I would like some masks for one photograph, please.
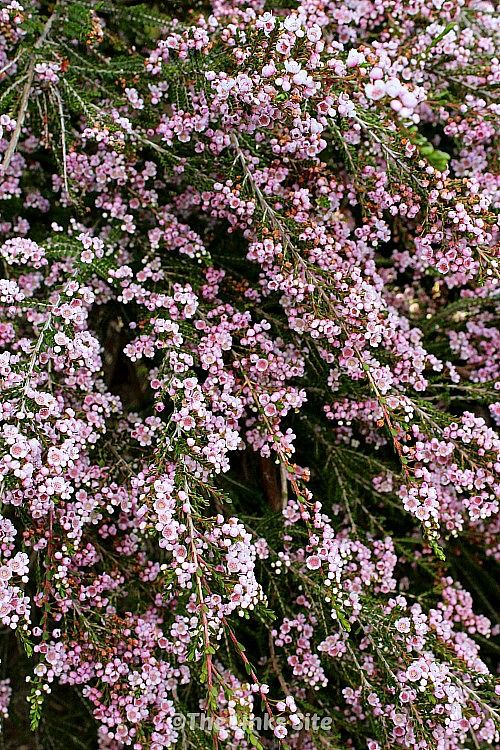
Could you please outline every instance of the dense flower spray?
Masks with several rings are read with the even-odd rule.
[[[496,321],[499,179],[495,171],[499,72],[495,7],[487,0],[347,0],[205,0],[156,3],[2,0],[0,7],[0,615],[4,654],[0,684],[0,712],[6,745],[147,750],[171,747],[452,750],[493,747],[499,740],[494,676],[493,567],[498,561],[499,337]],[[204,721],[179,722],[179,717],[204,716]],[[311,712],[329,721],[305,722]]]

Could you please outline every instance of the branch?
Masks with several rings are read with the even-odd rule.
[[[16,150],[26,115],[33,82],[36,59],[36,53],[44,44],[49,34],[56,16],[55,10],[47,20],[40,36],[35,43],[28,66],[26,79],[21,96],[16,125],[5,153],[1,168],[1,171],[4,175],[8,168],[12,158]]]
[[[60,120],[61,140],[62,158],[64,189],[67,198],[69,198],[69,188],[67,166],[66,127],[65,126],[63,102],[59,91],[56,87],[52,87],[53,96],[55,98]]]

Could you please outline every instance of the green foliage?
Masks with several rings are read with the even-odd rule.
[[[65,9],[63,32],[65,36],[71,39],[75,39],[83,43],[86,42],[92,29],[92,24],[93,10],[86,3],[72,2]],[[96,10],[99,10],[104,3],[97,4]]]
[[[448,167],[448,163],[450,159],[450,154],[435,148],[429,140],[417,130],[416,126],[409,128],[411,141],[416,145],[420,153],[430,165],[442,172]]]

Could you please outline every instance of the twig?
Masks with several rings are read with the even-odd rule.
[[[277,677],[284,694],[287,696],[291,694],[288,686],[285,680],[276,657],[273,638],[271,630],[269,630],[268,638],[271,663]]]
[[[288,479],[286,466],[282,460],[279,466],[280,474],[281,492],[281,496],[282,510],[284,510],[288,503]]]
[[[0,69],[0,75],[2,75],[3,74],[13,66],[14,66],[19,59],[21,55],[19,53],[16,57],[9,61],[5,66]]]
[[[190,510],[186,515],[193,561],[196,567],[195,574],[196,579],[197,593],[202,624],[205,653],[205,660],[207,672],[208,702],[211,710],[213,697],[212,693],[213,683],[213,664],[208,621],[206,611],[206,605],[202,587],[201,567],[196,544],[195,531]],[[214,750],[218,749],[218,738],[215,732],[213,736]],[[189,496],[189,487],[186,479],[185,484],[185,492]]]
[[[64,120],[64,112],[62,99],[59,91],[56,87],[52,87],[53,96],[55,97],[59,115],[61,135],[61,143],[63,167],[63,178],[66,197],[69,197],[69,192],[67,168],[67,157],[66,136],[66,132]]]

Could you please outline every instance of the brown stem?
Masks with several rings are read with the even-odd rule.
[[[47,20],[40,36],[35,43],[33,49],[28,66],[26,80],[22,92],[16,120],[16,124],[2,162],[2,172],[4,175],[16,150],[26,115],[30,97],[33,82],[37,51],[42,47],[48,36],[56,16],[56,11],[54,11]]]

